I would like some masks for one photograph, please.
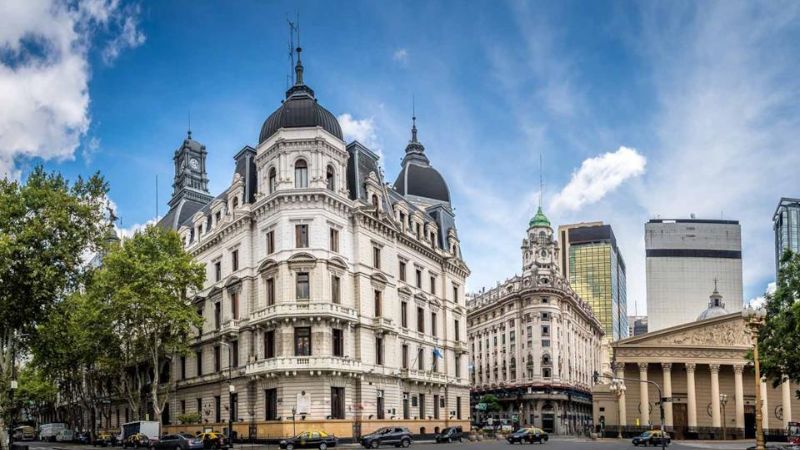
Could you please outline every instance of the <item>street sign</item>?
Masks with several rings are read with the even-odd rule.
[[[487,404],[485,403],[478,403],[476,406],[476,410],[479,411],[486,411],[487,409]]]

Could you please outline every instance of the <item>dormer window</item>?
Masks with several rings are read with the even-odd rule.
[[[326,175],[326,186],[328,190],[333,191],[335,190],[335,176],[333,167],[329,165],[327,168]]]
[[[306,161],[300,158],[295,164],[295,188],[304,188],[308,187],[308,167]]]
[[[372,197],[372,205],[377,209],[379,205],[379,203],[377,195],[373,194]]]
[[[239,203],[238,197],[236,196],[234,196],[232,202],[232,209],[236,209],[238,207]]]

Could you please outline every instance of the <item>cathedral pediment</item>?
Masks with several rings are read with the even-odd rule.
[[[677,326],[618,341],[614,346],[621,349],[628,348],[655,347],[683,347],[687,348],[708,347],[736,349],[736,348],[747,349],[753,345],[745,322],[740,313],[733,313],[724,316]]]

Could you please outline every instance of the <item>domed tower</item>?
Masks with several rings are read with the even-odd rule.
[[[405,149],[405,155],[402,161],[402,168],[394,184],[395,189],[413,203],[426,207],[438,204],[443,204],[449,207],[451,199],[448,185],[440,173],[430,165],[430,161],[425,153],[425,148],[422,143],[418,141],[416,123],[416,118],[414,115],[412,122],[411,139]]]
[[[346,172],[347,154],[340,125],[333,114],[318,103],[313,90],[304,83],[304,69],[301,59],[302,49],[298,47],[294,86],[286,91],[286,97],[279,108],[266,119],[261,128],[256,158],[259,183],[258,191],[264,195],[269,195],[281,189],[323,188],[340,193],[346,193],[347,189],[344,176]]]
[[[522,247],[523,259],[523,270],[528,271],[532,271],[537,273],[544,271],[550,272],[556,270],[556,263],[558,255],[558,248],[553,236],[553,230],[550,222],[543,212],[540,205],[535,215],[529,222],[529,227],[527,231],[527,236],[523,241]]]
[[[718,291],[717,282],[715,279],[715,287],[713,292],[709,298],[708,308],[701,313],[697,318],[697,321],[699,321],[721,316],[726,315],[729,313],[725,308],[725,303],[722,296]]]

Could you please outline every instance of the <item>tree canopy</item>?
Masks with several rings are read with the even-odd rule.
[[[800,302],[796,302],[800,296],[800,254],[792,253],[788,251],[781,257],[775,292],[766,296],[766,321],[759,333],[759,349],[762,375],[772,380],[775,385],[781,383],[786,376],[796,383],[800,382]]]

